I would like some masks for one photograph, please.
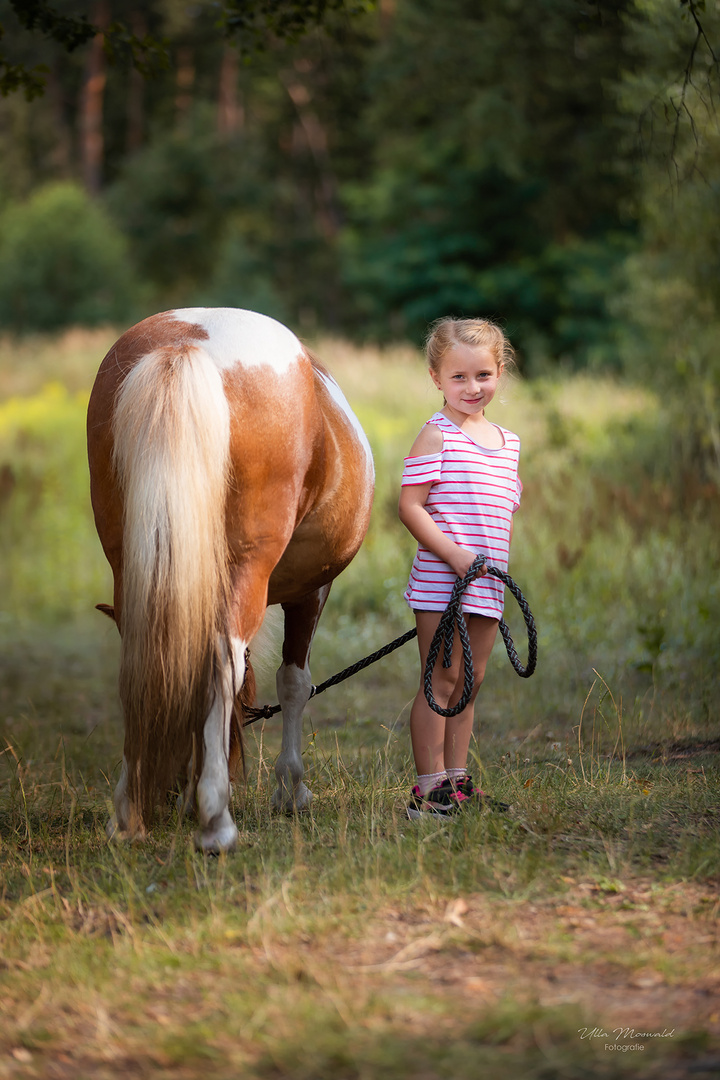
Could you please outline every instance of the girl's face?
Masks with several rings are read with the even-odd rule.
[[[499,364],[491,350],[481,347],[474,347],[458,342],[444,354],[438,374],[430,368],[430,374],[436,386],[444,395],[448,408],[464,418],[479,415],[492,399],[497,388],[503,365]]]

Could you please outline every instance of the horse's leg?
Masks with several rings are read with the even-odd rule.
[[[200,830],[194,835],[195,847],[199,850],[215,853],[232,850],[237,843],[238,831],[229,810],[230,788],[228,767],[230,747],[230,725],[235,696],[242,684],[245,666],[245,642],[233,637],[230,644],[232,656],[227,655],[227,649],[223,647],[223,660],[221,670],[217,673],[213,701],[204,726],[203,735],[203,764],[196,791],[196,799]]]
[[[295,604],[282,604],[285,615],[285,628],[281,666],[277,673],[277,690],[283,721],[281,751],[274,767],[278,785],[272,799],[272,807],[287,813],[307,809],[313,797],[303,781],[304,770],[301,753],[303,709],[309,699],[312,685],[309,664],[309,656],[312,642],[319,619],[330,590],[329,583]]]
[[[233,784],[244,771],[244,756],[242,740],[243,709],[251,706],[255,703],[256,685],[254,673],[247,649],[244,654],[245,666],[244,677],[231,714],[229,736],[228,766],[229,780]],[[195,753],[193,752],[188,763],[186,786],[176,800],[177,813],[182,818],[193,810],[195,804],[196,780]]]
[[[145,838],[146,832],[135,806],[128,797],[128,767],[127,756],[123,754],[121,774],[113,794],[114,813],[106,825],[106,834],[110,840],[139,840]],[[113,607],[102,604],[102,608],[115,622],[119,627],[122,610],[122,576],[120,570],[119,547],[108,550],[108,558],[113,569],[114,585]]]
[[[200,828],[194,837],[197,850],[218,852],[231,850],[237,844],[238,832],[229,810],[231,767],[234,763],[231,730],[238,697],[243,687],[247,670],[246,649],[262,623],[267,601],[267,583],[270,571],[280,555],[271,549],[267,545],[264,560],[247,560],[230,568],[231,579],[230,652],[222,644],[223,663],[216,676],[214,699],[204,725],[202,767],[196,790],[196,801]]]
[[[191,812],[194,806],[196,786],[195,782],[196,777],[195,753],[193,749],[186,770],[186,778],[187,782],[176,800],[176,809],[178,814],[181,819],[187,814]]]
[[[114,813],[106,825],[106,833],[109,839],[122,839],[128,835],[129,814],[130,806],[127,794],[128,767],[126,758],[123,754],[121,774],[113,794]]]
[[[114,813],[106,825],[106,834],[110,840],[135,840],[144,839],[145,831],[135,807],[130,801],[127,793],[128,779],[128,766],[126,757],[123,755],[121,774],[113,795]]]

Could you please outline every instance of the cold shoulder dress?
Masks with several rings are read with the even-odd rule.
[[[488,449],[478,444],[441,413],[437,411],[426,423],[437,425],[443,436],[443,449],[439,454],[405,459],[402,486],[431,484],[425,508],[442,531],[459,545],[487,556],[489,564],[507,572],[512,515],[519,507],[522,485],[518,475],[520,440],[514,433],[496,425],[504,438],[500,449]],[[444,611],[457,577],[451,567],[424,546],[419,544],[404,597],[413,610]],[[463,612],[502,619],[504,584],[488,574],[471,582],[463,597]]]

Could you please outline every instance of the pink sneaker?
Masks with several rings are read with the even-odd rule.
[[[407,815],[412,820],[428,817],[446,818],[458,812],[465,804],[469,804],[470,800],[461,790],[453,788],[449,780],[445,778],[422,797],[418,786],[413,787],[410,801],[407,807]]]

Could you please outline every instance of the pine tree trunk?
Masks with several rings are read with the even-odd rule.
[[[243,109],[238,98],[238,57],[237,50],[230,46],[226,46],[223,53],[219,79],[217,125],[219,134],[225,136],[231,136],[242,129],[244,121]]]
[[[322,234],[329,240],[334,240],[339,230],[341,221],[336,179],[329,154],[327,134],[317,113],[313,107],[310,91],[305,83],[295,74],[281,73],[281,78],[297,112],[300,134],[313,159],[316,170],[315,198],[316,204],[316,217]],[[303,73],[303,64],[296,62],[295,68]]]
[[[130,69],[129,75],[127,101],[127,119],[126,146],[128,153],[132,154],[140,148],[143,142],[145,122],[144,113],[144,78],[134,65]],[[145,35],[147,28],[143,14],[136,9],[130,16],[130,22],[133,34],[141,40]]]
[[[186,119],[192,104],[192,95],[195,78],[195,70],[193,49],[188,46],[183,46],[178,49],[177,58],[176,91],[176,106],[178,121],[181,125]]]
[[[90,44],[84,85],[82,90],[80,114],[80,144],[82,175],[86,190],[92,195],[98,194],[102,184],[102,168],[104,147],[103,130],[103,102],[106,79],[106,60],[103,47],[104,31],[109,22],[109,6],[106,0],[97,0],[92,13],[92,22],[101,29]]]
[[[48,72],[47,81],[47,95],[52,111],[52,121],[55,134],[55,145],[52,152],[52,162],[55,172],[62,177],[68,177],[72,174],[71,164],[73,156],[73,143],[71,129],[68,120],[63,86],[58,74],[56,61]]]

